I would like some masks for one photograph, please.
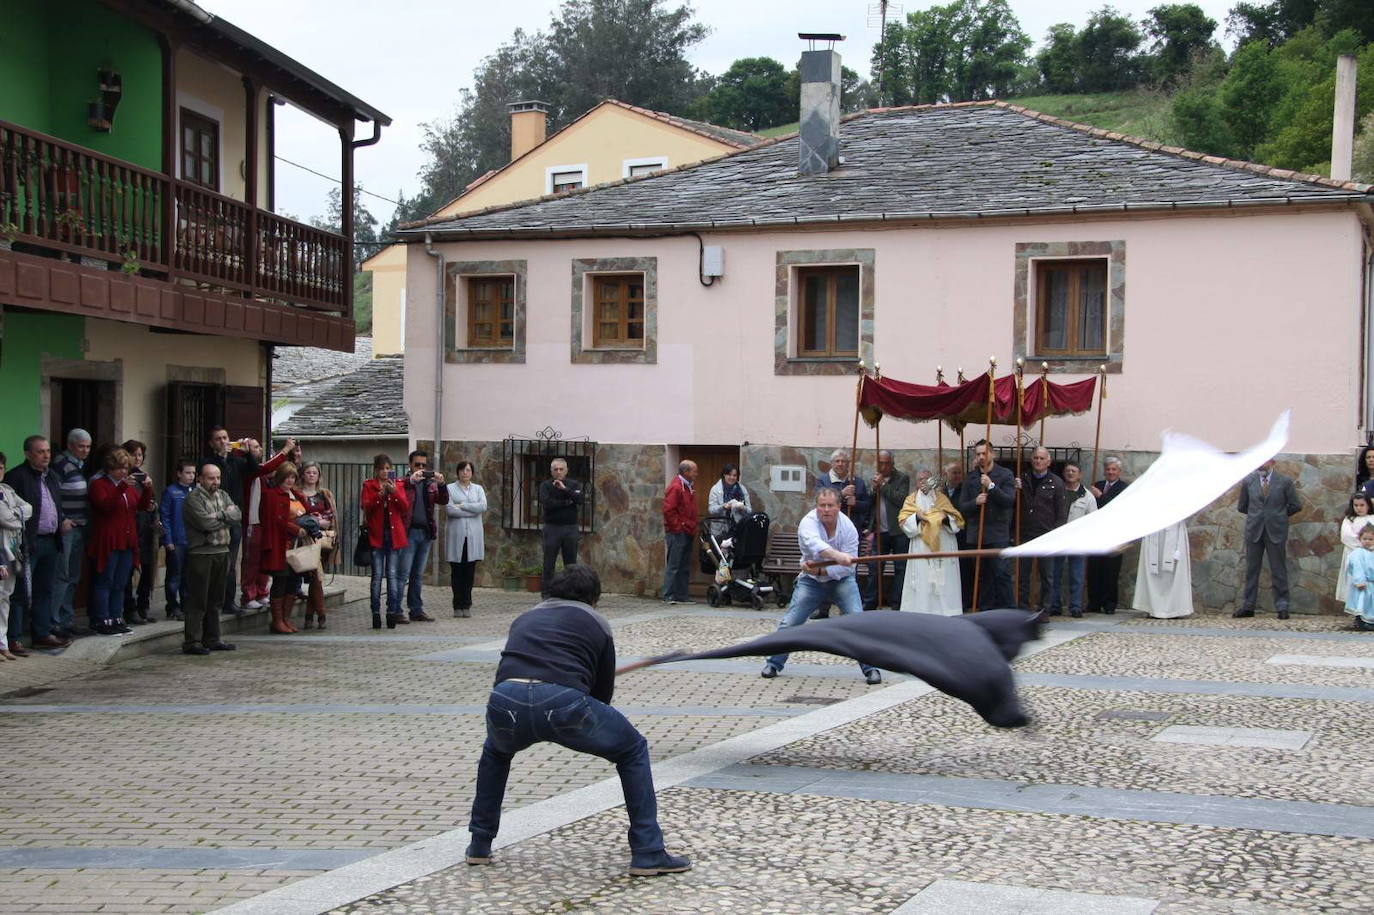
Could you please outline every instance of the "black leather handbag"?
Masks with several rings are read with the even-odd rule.
[[[354,566],[371,567],[373,559],[373,550],[365,527],[360,527],[353,555]]]

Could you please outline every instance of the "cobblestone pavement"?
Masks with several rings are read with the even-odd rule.
[[[1153,900],[1161,912],[1374,911],[1374,844],[1356,823],[1374,816],[1374,769],[1366,764],[1374,726],[1374,639],[1328,638],[1348,625],[1335,617],[1239,620],[1213,615],[1156,622],[1120,615],[1051,631],[1063,641],[1017,663],[1035,726],[1011,733],[986,727],[963,705],[892,677],[880,689],[835,672],[847,659],[799,653],[782,678],[764,681],[753,658],[702,671],[665,666],[628,674],[617,683],[616,702],[648,737],[656,765],[669,774],[676,760],[703,759],[708,777],[661,781],[660,808],[670,848],[693,856],[694,871],[650,881],[625,877],[624,809],[575,811],[575,799],[615,778],[610,764],[544,744],[518,757],[506,801],[508,811],[550,811],[549,826],[499,851],[493,868],[435,866],[313,908],[355,912],[892,912],[941,879]],[[446,591],[426,588],[426,605],[439,622],[372,631],[364,580],[341,579],[352,602],[329,616],[329,630],[290,637],[243,634],[236,653],[202,658],[156,654],[104,669],[50,655],[0,665],[0,764],[7,774],[0,809],[0,912],[201,912],[374,865],[376,854],[442,839],[465,823],[483,728],[481,713],[504,630],[537,596],[483,590],[470,619],[451,618]],[[618,652],[625,658],[740,641],[771,631],[780,615],[607,595],[600,608],[616,625]],[[1301,748],[1166,742],[1154,739],[1173,726],[1301,732]],[[1091,816],[1053,811],[1017,794],[1057,786],[1109,793]],[[1213,695],[1196,684],[1207,683],[1305,691],[1292,695]],[[1247,804],[1274,804],[1274,821],[1256,823]],[[909,793],[921,781],[949,788],[936,799]],[[767,745],[762,737],[780,726],[796,729]],[[306,911],[277,906],[268,895],[259,911]],[[791,787],[775,773],[807,773]]]

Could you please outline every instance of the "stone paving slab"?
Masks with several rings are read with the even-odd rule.
[[[677,788],[660,793],[660,812],[670,848],[694,857],[693,871],[653,880],[637,880],[624,875],[623,814],[608,811],[500,851],[490,868],[453,867],[335,910],[341,913],[396,915],[424,912],[537,913],[566,912],[889,913],[939,879],[957,879],[1159,900],[1159,915],[1363,911],[1374,907],[1374,893],[1365,876],[1374,862],[1374,848],[1369,841],[1200,826],[1134,822],[1095,817],[997,811],[797,795]]]
[[[1150,915],[1158,906],[1157,900],[1115,895],[1075,893],[1021,886],[952,880],[937,880],[894,911],[890,915],[946,915],[957,912],[967,915]]]
[[[754,758],[756,764],[959,777],[1005,779],[1025,783],[1053,783],[1152,791],[1183,791],[1197,794],[1374,806],[1374,766],[1360,764],[1374,744],[1374,720],[1367,705],[1348,702],[1038,688],[1024,688],[1023,700],[1036,719],[1033,727],[1012,732],[989,727],[959,703],[941,695],[906,703],[858,723],[843,726]],[[1235,746],[1195,746],[1156,743],[1149,738],[1172,723],[1198,726],[1263,727],[1312,731],[1314,739],[1299,753]],[[1101,713],[1113,710],[1165,712],[1165,719],[1104,718]]]
[[[1277,665],[1293,665],[1319,667],[1344,667],[1374,670],[1374,656],[1363,657],[1310,655],[1275,655],[1266,659],[1265,663]]]
[[[1155,734],[1151,739],[1158,742],[1182,743],[1215,746],[1244,746],[1283,750],[1302,750],[1314,736],[1310,731],[1261,728],[1214,727],[1204,726],[1172,725]]]

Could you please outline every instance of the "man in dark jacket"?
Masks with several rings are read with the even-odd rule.
[[[902,554],[908,551],[908,539],[897,520],[911,487],[910,477],[896,468],[891,451],[883,450],[878,452],[876,472],[872,480],[873,503],[872,528],[875,535],[873,550],[878,554]],[[883,594],[890,609],[899,610],[900,606],[906,563],[897,560],[893,565],[893,579],[883,581]],[[863,596],[865,611],[878,608],[878,563],[870,563]]]
[[[33,507],[33,513],[24,528],[24,547],[27,558],[27,582],[18,583],[13,598],[7,636],[10,652],[19,655],[28,654],[21,641],[32,631],[32,646],[42,648],[62,648],[71,643],[69,638],[54,632],[53,604],[59,579],[62,556],[62,538],[73,526],[63,513],[58,479],[50,469],[51,449],[48,439],[33,434],[24,440],[25,463],[8,473],[6,480],[20,498]]]
[[[548,587],[554,576],[554,566],[561,552],[564,568],[576,563],[580,536],[580,512],[585,498],[580,481],[568,477],[568,463],[562,458],[556,458],[550,463],[551,479],[540,482],[537,497],[541,506],[543,522],[542,536],[543,558],[542,589],[544,596],[548,596]]]
[[[611,626],[594,608],[600,598],[600,580],[591,568],[573,563],[548,582],[549,597],[517,618],[511,625],[486,710],[487,733],[479,764],[469,827],[472,839],[465,853],[468,865],[490,864],[492,845],[498,831],[505,788],[513,756],[537,742],[550,742],[615,763],[624,792],[631,850],[630,875],[654,876],[691,869],[687,858],[667,854],[659,825],[647,741],[622,714],[610,705],[615,680],[615,650]]]
[[[1011,544],[1010,523],[1015,504],[1015,477],[1011,471],[996,464],[988,442],[980,439],[975,446],[975,471],[967,477],[961,490],[958,507],[967,525],[966,541],[971,548],[1005,548]],[[1013,607],[1012,583],[1006,560],[1000,557],[982,557],[977,585],[979,609]]]
[[[1065,524],[1069,505],[1067,488],[1062,479],[1050,470],[1051,455],[1045,447],[1037,447],[1032,454],[1029,468],[1015,481],[1020,494],[1020,544]],[[1046,610],[1058,588],[1057,572],[1058,567],[1049,557],[1037,559],[1023,558],[1018,560],[1019,570],[1018,606],[1023,609],[1030,609],[1030,586],[1033,567],[1039,567],[1039,610]],[[1056,610],[1051,613],[1057,616],[1060,611]]]
[[[424,571],[430,549],[437,536],[437,517],[436,506],[448,504],[449,496],[443,474],[432,468],[428,453],[420,449],[410,452],[408,474],[400,483],[409,501],[410,515],[407,525],[407,545],[400,553],[400,578],[405,588],[409,619],[415,622],[430,622],[436,619],[426,613],[423,606],[422,589]]]
[[[1100,611],[1105,614],[1114,614],[1118,605],[1120,572],[1123,558],[1121,552],[1115,552],[1107,555],[1089,556],[1087,564],[1087,586],[1088,598],[1087,611]],[[1106,459],[1103,464],[1104,478],[1091,487],[1090,491],[1097,501],[1098,509],[1106,506],[1127,488],[1129,482],[1121,477],[1122,464],[1119,458],[1113,456]]]

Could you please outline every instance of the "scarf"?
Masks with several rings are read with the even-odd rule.
[[[922,514],[918,502],[919,490],[910,494],[905,501],[899,514],[898,524],[903,524],[911,515],[917,515],[925,522],[921,531],[921,536],[929,551],[935,552],[939,550],[941,530],[946,520],[954,520],[957,525],[961,527],[965,524],[962,514],[955,508],[942,490],[938,488],[931,493],[934,500],[933,506]]]
[[[726,484],[722,479],[722,503],[737,500],[744,503],[744,491],[742,486],[737,482],[733,484]]]

